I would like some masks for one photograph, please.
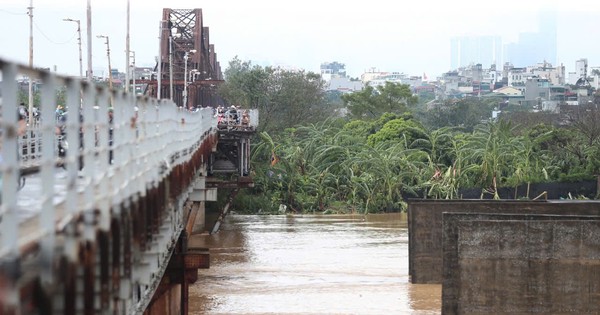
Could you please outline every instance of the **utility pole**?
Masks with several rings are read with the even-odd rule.
[[[169,30],[169,69],[170,89],[170,99],[173,100],[173,49],[172,44],[173,46],[173,41],[175,38],[179,38],[182,36],[181,33],[174,32],[173,34],[173,29],[178,30],[175,28]]]
[[[130,69],[130,0],[127,0],[127,20],[126,25],[127,28],[126,33],[126,65],[125,69]],[[129,92],[129,71],[126,71],[126,75],[125,92]]]
[[[92,58],[92,29],[91,24],[92,26],[91,4],[91,0],[87,0],[87,44],[88,48],[87,55],[88,60],[87,61],[87,78],[88,82],[92,82],[93,81]]]
[[[162,49],[161,45],[162,41],[163,28],[164,20],[161,20],[159,26],[159,49],[158,58],[157,65],[158,63],[157,70],[157,99],[160,100],[161,98],[161,87],[162,81],[161,83],[162,71],[161,72],[162,64]]]
[[[172,30],[169,30],[169,83],[170,90],[169,95],[169,99],[173,100],[173,60],[172,45],[173,37]]]
[[[106,40],[105,45],[106,43],[107,49],[108,66],[109,70],[109,93],[111,93],[111,98],[110,96],[111,102],[111,108],[112,106],[112,92],[113,88],[112,81],[112,74],[111,61],[110,54],[109,37],[105,35],[97,35],[98,38],[105,38]]]
[[[81,35],[80,20],[75,20],[68,18],[64,19],[63,20],[63,21],[67,21],[76,22],[77,24],[78,39],[79,57],[79,70],[80,78],[83,78],[82,61],[82,48]]]
[[[29,67],[33,69],[33,0],[30,0],[30,5],[28,8],[28,13],[30,20],[29,53]],[[33,125],[33,79],[30,74],[28,82],[29,83],[28,88],[28,119],[29,125]]]

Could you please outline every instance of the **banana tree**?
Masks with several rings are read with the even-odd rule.
[[[478,126],[469,140],[469,147],[472,151],[469,157],[470,163],[477,165],[477,174],[480,179],[478,183],[483,186],[482,197],[485,192],[492,194],[494,199],[500,199],[498,192],[499,184],[503,183],[512,170],[513,161],[517,153],[517,146],[519,138],[513,136],[513,127],[509,122],[500,121],[496,122],[490,122],[482,126]]]
[[[402,192],[408,190],[413,190],[415,182],[418,182],[416,174],[418,174],[418,169],[417,165],[423,157],[423,152],[418,150],[408,149],[404,143],[381,142],[373,147],[365,147],[365,149],[354,156],[352,162],[355,173],[359,169],[358,177],[368,174],[376,180],[373,184],[371,193],[375,196],[380,196],[382,204],[387,208],[393,208],[402,207],[403,196]]]

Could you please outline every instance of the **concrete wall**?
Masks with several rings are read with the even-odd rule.
[[[442,225],[442,212],[484,213],[526,213],[568,215],[600,215],[600,203],[596,201],[523,201],[491,200],[430,200],[416,199],[409,200],[408,215],[409,237],[409,274],[411,283],[423,283],[442,284],[442,276],[443,257],[442,248],[443,232]]]
[[[596,314],[600,313],[600,223],[600,217],[587,216],[537,215],[462,214],[444,213],[444,224],[443,259],[442,314]]]

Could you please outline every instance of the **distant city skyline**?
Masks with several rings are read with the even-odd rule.
[[[556,12],[549,10],[543,10],[538,15],[538,29],[534,32],[524,32],[519,34],[519,38],[517,42],[509,44],[505,46],[505,61],[511,62],[516,67],[525,67],[534,65],[545,61],[550,63],[555,66],[557,65],[557,27]]]
[[[513,42],[506,42],[499,36],[486,35],[480,36],[467,36],[453,37],[450,44],[451,56],[451,69],[455,69],[473,64],[482,64],[483,68],[488,68],[494,63],[499,70],[507,62],[516,67],[522,67],[533,66],[538,63],[547,62],[554,66],[558,66],[557,51],[557,25],[556,12],[552,10],[541,10],[537,16],[538,26],[536,31],[522,32],[518,34],[518,40]]]
[[[473,64],[482,64],[483,67],[488,68],[493,64],[496,64],[498,69],[504,62],[503,55],[503,48],[501,36],[461,36],[459,37],[453,37],[450,44],[451,56],[450,68],[453,70]]]
[[[146,2],[131,0],[131,48],[135,53],[137,66],[154,66],[158,50],[158,28],[164,6],[175,9],[202,8],[204,25],[210,27],[210,40],[214,45],[223,70],[234,57],[263,66],[280,66],[319,73],[321,63],[335,61],[345,64],[349,77],[358,77],[369,69],[390,72],[401,72],[411,75],[424,75],[434,78],[452,69],[451,38],[484,36],[501,37],[502,45],[523,42],[539,30],[538,14],[545,11],[556,10],[556,55],[546,54],[547,48],[528,43],[543,54],[532,58],[548,58],[553,65],[564,64],[568,72],[574,71],[576,59],[587,58],[591,67],[600,66],[600,43],[592,37],[600,30],[600,2],[588,0],[572,3],[556,0],[506,0],[501,3],[466,0],[428,2],[426,9],[420,4],[373,0],[367,5],[338,0],[323,1],[311,0],[291,3],[271,0],[198,2],[190,0],[172,0],[167,3]],[[33,12],[34,66],[55,69],[62,74],[75,75],[79,74],[76,25],[62,20],[66,18],[82,20],[83,50],[87,50],[85,1],[59,0],[47,1],[33,0]],[[97,75],[108,71],[105,44],[95,36],[102,34],[110,37],[112,67],[123,71],[125,67],[126,0],[91,0],[93,13],[92,30],[92,55],[93,69],[99,69]],[[29,18],[26,11],[30,1],[18,0],[4,0],[0,12],[0,25],[5,31],[0,33],[0,57],[26,64],[28,59]],[[494,58],[508,60],[502,50],[503,58]]]

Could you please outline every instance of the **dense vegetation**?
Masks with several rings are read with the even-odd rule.
[[[372,212],[405,210],[407,197],[458,198],[460,188],[480,188],[482,193],[498,198],[498,188],[532,183],[589,179],[600,173],[600,112],[596,102],[582,115],[570,115],[564,126],[547,123],[532,124],[535,118],[525,124],[509,117],[495,121],[489,118],[497,100],[466,99],[449,101],[430,109],[413,95],[408,86],[389,83],[377,88],[369,87],[360,92],[338,96],[323,92],[323,83],[317,74],[253,66],[236,58],[230,63],[221,94],[233,103],[260,109],[261,124],[258,137],[253,144],[252,165],[255,188],[244,191],[236,200],[236,211],[274,212],[283,204],[290,210],[298,212]],[[348,115],[339,115],[336,105],[340,100],[347,109]],[[528,191],[519,198],[532,198]]]

